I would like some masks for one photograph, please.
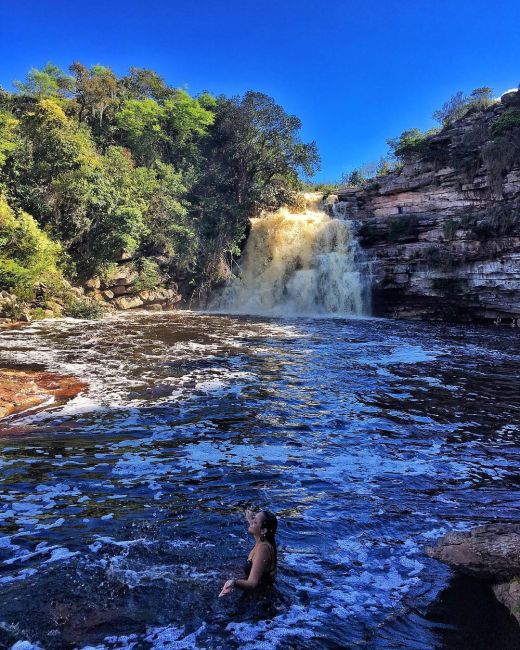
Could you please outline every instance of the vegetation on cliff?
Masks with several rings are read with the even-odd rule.
[[[215,97],[205,92],[195,98],[183,89],[171,87],[152,70],[133,68],[119,79],[110,68],[98,65],[88,68],[77,62],[71,65],[69,74],[49,62],[42,70],[32,69],[24,82],[15,82],[17,93],[0,92],[0,191],[1,199],[0,288],[22,295],[42,284],[49,285],[49,275],[82,281],[101,273],[122,258],[158,260],[162,271],[189,286],[210,287],[231,257],[239,252],[249,218],[267,208],[274,208],[291,201],[300,186],[299,173],[312,174],[319,164],[315,143],[303,143],[299,136],[300,120],[284,111],[271,97],[251,91],[240,97]],[[139,263],[149,271],[156,261]],[[147,288],[151,280],[142,279]]]

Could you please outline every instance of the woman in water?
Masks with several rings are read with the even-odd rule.
[[[229,579],[224,585],[219,597],[226,595],[235,587],[244,590],[252,590],[262,585],[272,585],[275,579],[277,564],[277,547],[275,538],[277,527],[277,519],[275,515],[268,511],[263,510],[254,515],[251,510],[246,510],[246,518],[249,524],[248,532],[255,537],[255,545],[251,551],[245,566],[245,579]]]

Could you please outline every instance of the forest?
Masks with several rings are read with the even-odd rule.
[[[238,97],[214,96],[206,91],[194,97],[184,88],[172,87],[155,71],[133,67],[120,78],[108,67],[74,62],[67,72],[49,62],[41,69],[30,69],[25,80],[14,82],[15,92],[0,89],[0,290],[31,302],[43,285],[47,296],[59,297],[62,303],[74,298],[69,284],[80,284],[92,277],[107,275],[118,261],[134,259],[142,288],[153,288],[166,277],[175,279],[187,294],[204,294],[219,280],[243,245],[250,217],[294,200],[303,176],[310,176],[320,167],[316,144],[301,141],[299,118],[289,114],[269,96],[252,90]]]

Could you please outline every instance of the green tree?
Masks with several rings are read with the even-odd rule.
[[[118,85],[117,78],[110,68],[99,65],[92,66],[90,70],[78,61],[69,66],[75,77],[76,88],[75,101],[79,107],[78,116],[80,121],[85,120],[96,127],[96,132],[100,132],[103,126],[103,120],[115,110],[118,104]]]
[[[452,97],[439,109],[433,113],[433,118],[439,122],[444,126],[448,126],[455,121],[463,117],[472,109],[480,111],[484,110],[492,104],[492,89],[488,87],[479,87],[471,92],[467,97],[463,92],[459,91]]]
[[[387,142],[394,156],[403,163],[411,162],[414,158],[425,156],[430,152],[429,137],[436,134],[439,130],[435,129],[431,129],[425,133],[415,127],[404,131],[398,138],[388,139]]]
[[[0,193],[0,289],[5,289],[19,293],[30,293],[36,283],[43,282],[52,283],[62,278],[58,268],[58,264],[61,253],[61,246],[49,238],[47,234],[41,231],[33,217],[22,211],[17,216],[8,205],[4,196]]]
[[[125,101],[121,110],[116,113],[115,120],[122,144],[128,146],[139,163],[147,165],[151,165],[160,155],[160,146],[167,138],[161,126],[161,120],[164,115],[164,109],[155,100],[148,98],[139,100],[133,99]]]
[[[96,165],[98,157],[88,130],[73,119],[69,118],[55,100],[43,99],[35,104],[20,118],[19,127],[20,141],[11,156],[10,163],[5,169],[6,184],[14,203],[29,212],[43,225],[52,221],[50,202],[52,198],[51,185],[60,174],[87,166]]]
[[[193,270],[196,263],[200,245],[199,235],[193,215],[188,210],[188,204],[185,198],[187,191],[183,175],[175,170],[173,166],[158,161],[153,169],[139,169],[140,185],[146,205],[145,218],[147,232],[142,249],[148,254],[154,254],[166,258],[172,269],[182,272]]]
[[[198,144],[203,136],[207,134],[209,128],[215,121],[214,109],[216,102],[212,96],[206,93],[199,98],[191,97],[185,90],[175,89],[172,97],[164,102],[162,119],[163,131],[166,135],[165,142],[167,143],[164,161],[173,164],[178,168],[186,170],[198,159]]]
[[[128,74],[120,79],[119,83],[122,89],[121,95],[131,99],[141,100],[148,99],[152,99],[160,103],[171,97],[175,91],[167,85],[163,78],[153,71],[145,68],[131,67]]]
[[[49,98],[69,98],[75,90],[75,82],[74,78],[49,61],[42,69],[32,68],[29,72],[25,82],[15,81],[14,84],[18,91],[22,94],[40,99]]]
[[[289,115],[268,95],[249,91],[242,97],[218,98],[215,110],[215,121],[201,142],[201,158],[197,165],[198,173],[189,196],[192,206],[191,211],[197,222],[201,240],[199,264],[199,282],[209,287],[222,266],[225,256],[239,254],[249,218],[257,215],[264,209],[276,208],[293,200],[300,186],[299,173],[311,174],[318,168],[319,160],[315,143],[303,143],[299,136],[301,124],[297,117]]]
[[[16,147],[18,139],[18,120],[14,117],[10,111],[0,108],[0,171],[6,161],[8,156]]]

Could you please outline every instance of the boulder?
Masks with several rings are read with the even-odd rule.
[[[100,278],[98,276],[94,276],[86,281],[85,283],[85,287],[86,289],[95,290],[100,288],[101,284]]]
[[[108,300],[112,300],[113,299],[115,294],[114,293],[112,290],[107,289],[101,292],[104,299]]]
[[[129,286],[121,284],[122,285],[112,286],[110,290],[107,290],[114,296],[121,296],[127,294],[132,290]]]
[[[122,296],[115,299],[114,302],[117,308],[123,310],[134,309],[139,307],[143,305],[143,301],[137,296]]]
[[[181,297],[174,289],[161,287],[153,290],[144,290],[139,293],[139,297],[147,304],[160,303],[162,304],[167,303],[173,304],[179,301]]]
[[[107,287],[111,288],[117,286],[126,286],[130,285],[136,281],[138,274],[131,266],[125,265],[121,265],[112,273],[110,277],[106,282]]]
[[[499,602],[506,606],[520,624],[520,579],[516,579],[510,582],[498,584],[492,587],[495,596]]]
[[[472,576],[499,581],[508,581],[520,575],[520,523],[518,524],[492,524],[481,526],[465,532],[450,532],[438,540],[436,546],[426,548],[427,555],[449,565],[458,571]]]

